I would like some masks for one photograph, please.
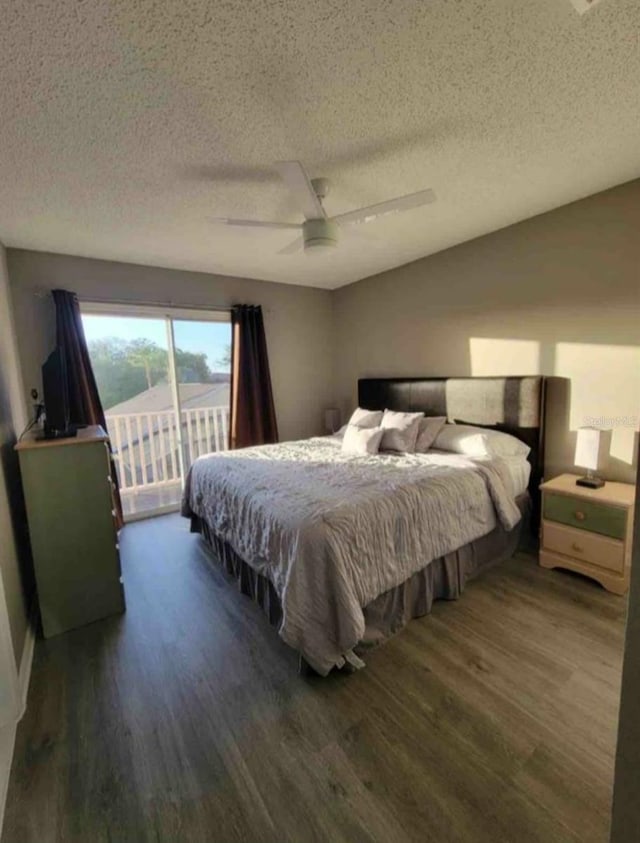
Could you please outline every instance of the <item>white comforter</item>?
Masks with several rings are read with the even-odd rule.
[[[498,520],[505,529],[512,529],[520,519],[519,511],[508,491],[508,478],[504,464],[498,459],[480,461],[452,454],[354,456],[343,454],[337,437],[325,437],[204,456],[195,461],[187,475],[182,514],[199,516],[251,566],[271,580],[282,602],[283,618],[279,633],[287,643],[299,651],[316,670],[324,675],[364,636],[363,608],[379,595],[396,586],[435,559],[492,531]]]

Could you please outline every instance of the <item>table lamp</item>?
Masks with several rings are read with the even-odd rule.
[[[600,430],[590,427],[582,427],[577,430],[576,448],[574,462],[576,466],[587,469],[587,475],[576,479],[576,485],[593,489],[597,489],[603,487],[605,483],[601,478],[597,477],[594,473],[598,468],[600,444]]]

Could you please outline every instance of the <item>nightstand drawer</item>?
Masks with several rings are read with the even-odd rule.
[[[546,520],[543,524],[543,549],[549,551],[561,554],[616,573],[622,573],[624,564],[624,543],[615,540],[581,530],[563,526]]]
[[[581,530],[599,534],[621,540],[625,538],[627,512],[623,508],[612,506],[608,504],[580,499],[567,495],[545,492],[543,516],[547,521],[558,522]]]

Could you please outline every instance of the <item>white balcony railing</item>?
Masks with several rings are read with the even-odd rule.
[[[107,428],[113,449],[121,491],[175,484],[181,480],[179,450],[181,439],[184,450],[184,459],[186,468],[200,455],[228,449],[229,408],[225,406],[181,410],[181,429],[179,437],[176,413],[172,411],[122,414],[113,415],[106,413]]]

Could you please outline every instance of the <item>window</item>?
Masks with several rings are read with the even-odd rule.
[[[228,445],[231,325],[229,312],[107,304],[81,303],[82,318],[90,356],[106,418],[119,477],[124,512],[126,520],[178,509],[185,476],[193,460],[203,454],[227,449]]]

